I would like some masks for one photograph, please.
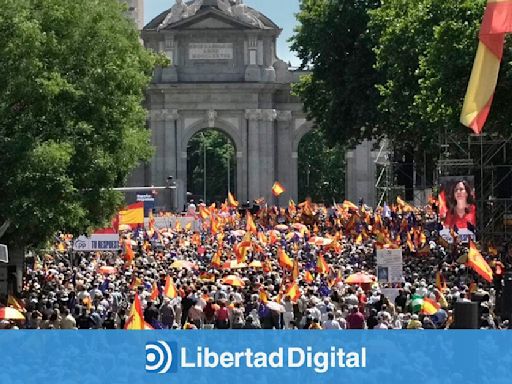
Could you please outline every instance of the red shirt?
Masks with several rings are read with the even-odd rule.
[[[476,227],[476,209],[475,205],[471,205],[469,213],[465,214],[464,216],[460,217],[456,214],[452,214],[448,211],[446,216],[444,225],[447,227],[452,228],[455,226],[460,229],[464,228],[464,229],[468,228],[468,223]]]
[[[364,329],[364,325],[365,319],[363,314],[359,312],[355,313],[351,313],[347,318],[348,328],[351,329]]]

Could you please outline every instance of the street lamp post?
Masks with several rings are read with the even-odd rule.
[[[228,152],[227,161],[227,188],[228,194],[230,191],[230,155]]]
[[[202,136],[203,140],[203,200],[206,205],[207,200],[206,197],[206,142],[205,137],[203,132]]]

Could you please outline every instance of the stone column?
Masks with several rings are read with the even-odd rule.
[[[275,120],[277,117],[277,113],[275,109],[264,109],[262,112],[262,120],[260,124],[260,195],[262,196],[271,204],[275,203],[271,190],[273,184],[275,180],[275,148],[274,125]]]
[[[292,197],[294,188],[296,188],[296,183],[292,182],[292,178],[291,165],[293,161],[292,156],[292,136],[291,127],[292,111],[277,111],[277,126],[276,149],[276,168],[277,172],[276,179],[285,187],[286,191],[280,196],[280,204],[283,205]]]
[[[151,165],[151,184],[159,186],[166,184],[168,175],[175,177],[177,168],[177,163],[176,159],[177,149],[175,126],[175,122],[178,118],[178,110],[174,109],[162,109],[158,110],[154,110],[150,112],[150,122],[152,133],[152,144],[156,150]],[[163,192],[157,196],[156,206],[169,208],[170,200],[170,196]]]
[[[248,139],[247,143],[248,149],[248,199],[253,200],[260,197],[260,162],[259,151],[260,145],[259,124],[261,117],[261,110],[257,109],[248,109],[246,112],[246,118],[248,121]]]

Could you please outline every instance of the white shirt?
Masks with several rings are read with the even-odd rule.
[[[338,321],[336,320],[326,320],[323,324],[323,329],[341,329],[341,327]]]

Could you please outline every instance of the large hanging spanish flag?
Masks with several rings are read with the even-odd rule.
[[[512,0],[488,0],[479,36],[479,43],[460,118],[461,123],[473,130],[476,134],[480,134],[482,130],[490,110],[498,77],[501,62],[503,53],[504,43],[506,33],[512,32]]]
[[[476,247],[476,245],[470,240],[470,246],[469,251],[467,256],[467,260],[466,264],[470,267],[476,272],[483,278],[492,284],[493,278],[493,273],[491,268],[482,256]]]

